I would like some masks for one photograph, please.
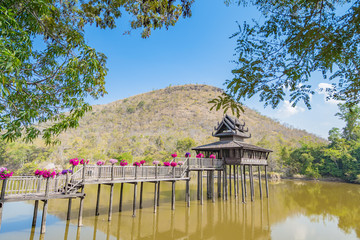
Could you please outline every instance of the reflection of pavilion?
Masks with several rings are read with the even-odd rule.
[[[268,196],[267,161],[269,153],[273,151],[243,142],[245,138],[250,138],[252,134],[248,134],[248,128],[245,128],[245,122],[241,124],[238,119],[225,115],[222,120],[215,129],[213,136],[218,137],[220,141],[192,148],[198,153],[203,153],[207,158],[212,154],[216,154],[219,159],[223,159],[224,167],[224,175],[223,179],[225,183],[223,189],[225,198],[227,198],[228,189],[231,197],[232,187],[231,180],[233,180],[235,198],[239,192],[239,169],[240,171],[240,176],[242,192],[242,199],[244,203],[247,194],[246,185],[246,166],[248,166],[249,177],[250,181],[251,199],[252,201],[254,197],[253,170],[252,166],[257,166],[258,168],[260,195],[262,198],[261,176],[260,167],[264,165],[267,197]],[[208,181],[212,186],[211,182],[213,178],[214,171],[208,171]],[[198,171],[200,180],[202,174],[202,170]],[[219,170],[218,174],[219,180],[220,178],[221,172]],[[229,182],[229,190],[227,186],[227,182]],[[228,181],[226,176],[226,175],[228,175]]]

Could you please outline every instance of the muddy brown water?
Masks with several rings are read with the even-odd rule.
[[[171,211],[171,183],[161,183],[160,206],[156,214],[153,213],[153,198],[154,184],[144,183],[144,196],[143,209],[137,209],[137,217],[132,217],[132,208],[133,186],[125,183],[124,194],[123,211],[118,213],[120,184],[115,185],[113,204],[113,214],[110,223],[107,219],[110,186],[102,186],[100,216],[95,216],[95,210],[97,186],[93,185],[85,188],[86,195],[84,209],[83,227],[77,228],[77,219],[79,200],[73,200],[72,216],[70,221],[66,221],[67,200],[50,200],[47,222],[46,234],[40,236],[41,211],[38,213],[37,228],[31,228],[33,202],[5,203],[0,234],[0,239],[16,240],[29,239],[62,239],[67,240],[84,239],[155,239],[159,240],[180,239],[271,239],[279,240],[299,239],[324,239],[329,240],[360,239],[360,185],[343,183],[288,180],[269,183],[270,198],[260,199],[258,189],[255,193],[255,201],[251,203],[249,195],[246,204],[242,204],[240,199],[234,199],[234,194],[227,202],[217,197],[215,204],[210,200],[205,200],[203,206],[196,199],[196,180],[191,180],[191,206],[187,209],[185,201],[185,182],[176,183],[176,201],[175,210]]]

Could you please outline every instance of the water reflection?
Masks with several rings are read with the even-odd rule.
[[[96,186],[92,187],[87,186],[83,217],[83,227],[77,228],[78,199],[73,201],[72,217],[71,221],[66,221],[67,200],[55,200],[49,201],[49,212],[56,220],[47,223],[47,234],[39,236],[39,218],[37,228],[31,228],[31,207],[29,211],[28,222],[29,228],[25,231],[23,226],[16,227],[16,218],[12,219],[5,204],[3,226],[0,231],[0,239],[6,238],[17,239],[62,239],[66,240],[79,239],[107,240],[114,239],[167,239],[232,239],[236,238],[245,239],[352,239],[360,238],[360,210],[359,206],[360,186],[351,184],[315,182],[283,181],[270,184],[270,198],[259,199],[256,192],[256,199],[252,203],[249,198],[246,204],[241,204],[241,198],[235,199],[233,195],[227,202],[218,197],[215,203],[205,200],[203,206],[196,199],[196,186],[192,184],[191,199],[191,208],[186,207],[185,198],[185,184],[176,183],[176,211],[171,211],[171,185],[166,183],[161,184],[160,204],[157,213],[153,213],[153,184],[144,184],[144,190],[143,209],[138,209],[136,218],[132,217],[132,204],[133,188],[129,185],[125,185],[122,212],[118,213],[119,191],[119,186],[115,187],[114,201],[112,221],[107,220],[109,197],[109,190],[104,186],[101,196],[100,216],[95,216]]]

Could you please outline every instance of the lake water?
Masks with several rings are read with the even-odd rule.
[[[194,178],[191,183],[191,207],[187,209],[185,201],[185,183],[176,183],[176,211],[171,211],[171,183],[161,183],[160,206],[156,214],[153,213],[153,198],[154,184],[144,183],[144,209],[137,209],[137,216],[132,218],[132,206],[133,186],[125,183],[124,194],[123,211],[118,214],[120,184],[115,185],[114,194],[112,222],[107,221],[107,217],[110,186],[102,186],[100,216],[94,216],[95,210],[97,186],[86,186],[85,191],[87,195],[85,199],[83,227],[77,228],[77,220],[79,200],[73,200],[72,216],[70,221],[66,221],[67,200],[50,200],[46,231],[45,235],[40,236],[41,211],[38,213],[37,228],[31,228],[33,206],[33,202],[5,203],[2,224],[0,232],[0,239],[16,240],[31,239],[62,239],[66,240],[79,239],[160,239],[271,239],[280,240],[299,239],[324,239],[329,240],[360,239],[360,185],[341,183],[286,180],[269,184],[270,198],[259,199],[259,193],[255,192],[255,201],[251,203],[248,195],[247,204],[242,204],[240,199],[232,198],[226,201],[216,198],[215,204],[210,200],[205,200],[203,206],[196,199],[196,187]],[[42,202],[39,205],[42,210]]]

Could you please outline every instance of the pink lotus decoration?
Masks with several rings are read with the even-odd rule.
[[[80,163],[79,162],[78,158],[73,158],[75,159],[70,159],[69,162],[72,166],[76,166]]]
[[[201,153],[200,153],[196,155],[196,158],[203,158],[205,156]]]
[[[178,161],[178,165],[180,165],[180,166],[184,164],[184,162],[182,161]]]
[[[138,162],[134,162],[133,165],[134,166],[138,167],[139,165],[140,167],[140,163]]]
[[[89,160],[87,160],[81,159],[80,164],[84,165],[85,164],[89,164]]]
[[[177,157],[177,153],[176,152],[170,155],[173,156],[171,157],[176,158]]]
[[[216,159],[216,156],[213,154],[212,153],[209,157],[209,158],[214,159]]]
[[[120,165],[120,166],[124,166],[128,165],[128,162],[125,160],[121,160]]]
[[[168,162],[164,162],[164,164],[163,162],[164,166],[170,166],[170,163]]]
[[[143,165],[147,162],[145,160],[141,160],[140,163],[142,165]]]
[[[159,165],[160,161],[155,160],[154,162],[153,160],[153,165]]]
[[[119,161],[116,159],[110,159],[109,162],[113,165]]]
[[[53,178],[57,175],[56,171],[50,170],[45,170],[47,169],[42,170],[38,170],[38,168],[35,172],[35,176],[43,176],[43,178],[48,178],[52,177]]]
[[[175,167],[179,164],[176,162],[171,162],[171,164],[169,164],[173,167]]]
[[[96,164],[99,166],[101,166],[105,164],[105,162],[101,160],[99,160],[99,162],[98,160]]]
[[[42,174],[44,170],[41,170],[37,169],[34,174],[36,176],[42,176]]]
[[[191,156],[190,152],[186,152],[185,156],[186,158],[191,157]]]
[[[4,180],[12,176],[13,174],[13,172],[11,172],[4,167],[1,167],[0,170],[0,179],[3,180]]]

